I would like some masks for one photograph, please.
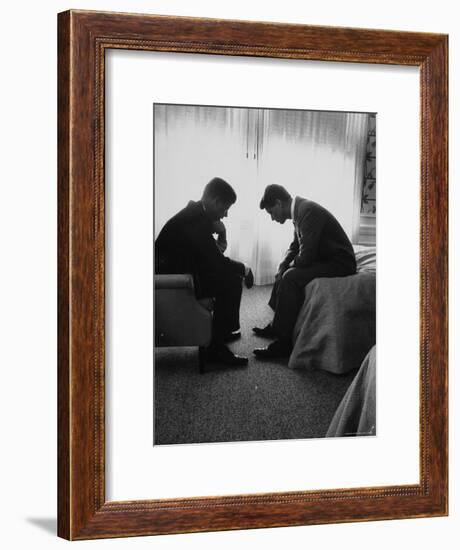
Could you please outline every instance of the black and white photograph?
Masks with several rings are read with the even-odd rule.
[[[376,435],[376,113],[165,104],[154,104],[154,188],[155,286],[154,445],[298,439]]]

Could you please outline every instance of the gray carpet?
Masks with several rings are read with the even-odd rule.
[[[264,326],[273,317],[267,303],[271,287],[267,286],[244,291],[241,309],[242,339],[229,346],[234,352],[249,357],[249,366],[241,368],[230,368],[217,365],[207,365],[205,374],[200,374],[198,370],[198,351],[193,348],[165,348],[156,350],[155,381],[155,444],[161,444],[298,439],[324,437],[335,410],[353,378],[355,372],[339,376],[322,371],[294,370],[287,368],[287,360],[258,361],[252,353],[253,348],[265,346],[269,342],[252,334],[252,326]]]

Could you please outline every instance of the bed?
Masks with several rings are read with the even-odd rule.
[[[293,332],[293,350],[288,363],[289,368],[321,369],[337,374],[346,373],[354,369],[358,369],[371,348],[375,345],[376,335],[376,252],[375,247],[356,246],[355,251],[357,262],[357,273],[351,276],[338,278],[320,278],[313,281],[305,287],[305,298]]]
[[[374,345],[365,358],[336,411],[327,432],[326,437],[358,436],[363,435],[376,435],[376,349]]]

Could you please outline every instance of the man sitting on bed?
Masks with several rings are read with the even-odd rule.
[[[275,339],[267,347],[253,350],[255,355],[261,358],[289,357],[292,349],[292,333],[300,310],[304,300],[304,288],[311,280],[321,277],[343,277],[356,273],[356,262],[353,247],[342,227],[333,215],[322,206],[312,201],[298,197],[292,198],[286,189],[280,185],[273,184],[266,187],[264,194],[260,203],[260,209],[265,209],[273,221],[284,224],[287,219],[292,219],[294,226],[294,238],[279,266],[269,303],[274,312],[273,322],[263,328],[253,327],[255,335]]]

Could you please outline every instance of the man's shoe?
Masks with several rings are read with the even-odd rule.
[[[223,342],[226,343],[230,343],[240,339],[241,337],[241,332],[239,331],[235,331],[227,334],[223,337]]]
[[[228,366],[246,366],[248,363],[248,358],[235,355],[223,344],[215,344],[210,346],[207,350],[206,358],[208,362],[213,363],[217,363]]]
[[[251,289],[254,284],[254,278],[253,273],[251,269],[249,269],[248,274],[244,277],[244,281],[246,288]]]
[[[254,353],[258,358],[265,359],[282,358],[289,357],[292,350],[292,346],[288,343],[284,341],[280,340],[276,340],[264,348],[260,348],[254,349]]]
[[[277,338],[270,322],[268,325],[262,328],[256,327],[252,329],[254,333],[258,336],[271,339]]]

